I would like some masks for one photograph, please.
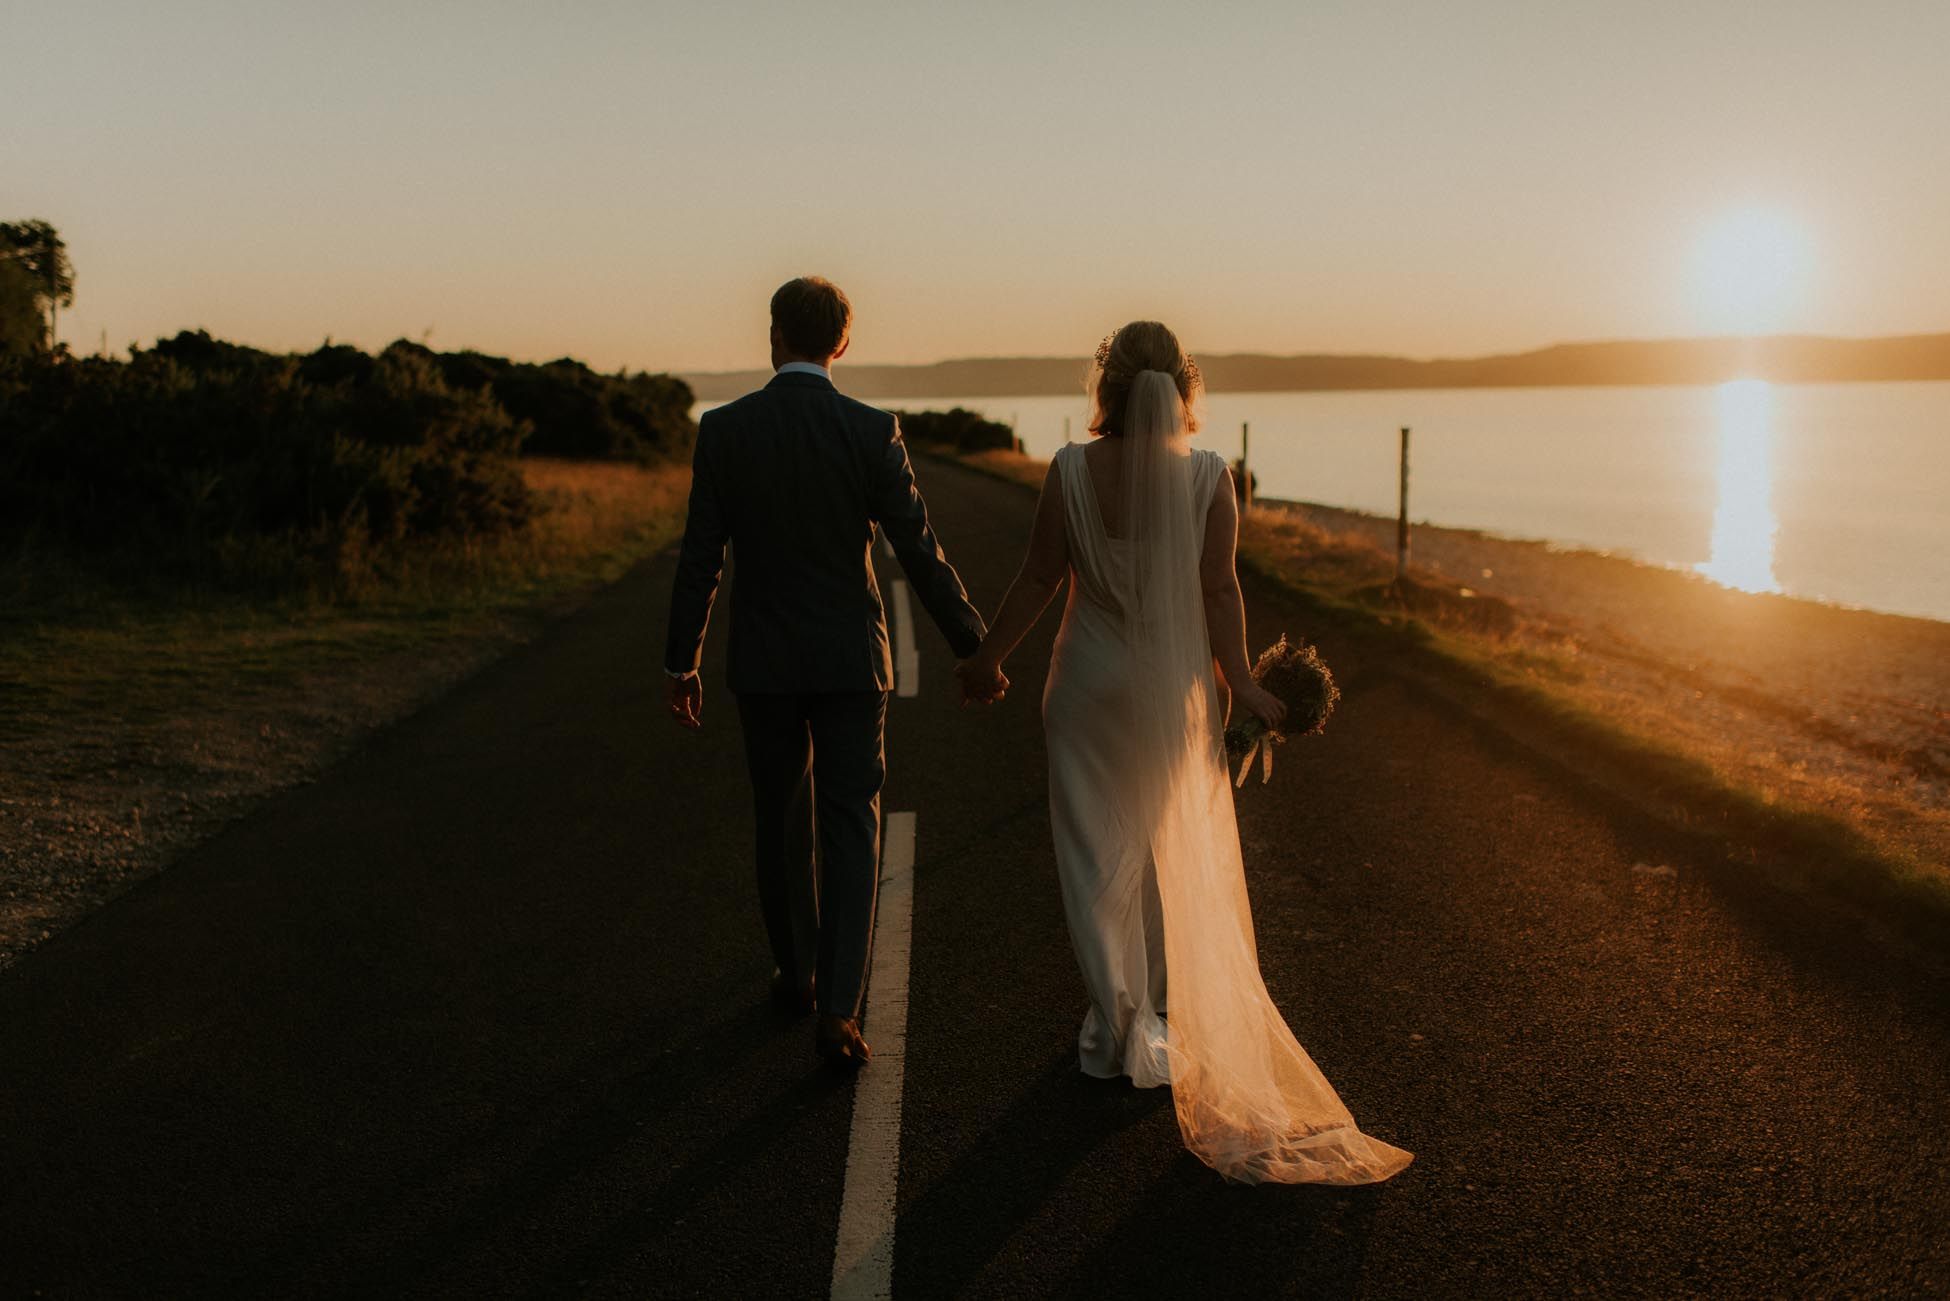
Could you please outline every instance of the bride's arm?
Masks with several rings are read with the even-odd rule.
[[[1235,691],[1249,679],[1250,667],[1247,657],[1243,597],[1236,575],[1235,561],[1238,521],[1237,503],[1230,472],[1220,476],[1207,514],[1200,566],[1200,575],[1209,639],[1216,663],[1227,685]]]
[[[1286,712],[1279,701],[1252,681],[1246,643],[1245,611],[1235,564],[1239,510],[1230,473],[1220,475],[1208,513],[1200,565],[1200,578],[1210,645],[1222,678],[1221,696],[1225,703],[1224,714],[1228,714],[1232,696],[1271,727],[1276,727]]]
[[[1053,460],[1041,490],[1027,553],[978,650],[965,663],[964,681],[973,686],[989,683],[999,676],[1002,663],[1037,621],[1068,576],[1069,556],[1063,498],[1057,467]]]

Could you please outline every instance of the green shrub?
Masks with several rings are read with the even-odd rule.
[[[254,587],[279,568],[338,571],[347,552],[437,535],[503,533],[524,526],[531,506],[514,458],[525,430],[483,394],[453,391],[420,359],[383,354],[368,367],[348,366],[334,382],[309,382],[304,359],[275,356],[193,335],[180,335],[124,362],[100,359],[11,365],[0,379],[0,545],[70,552],[119,577],[195,578]]]
[[[524,529],[534,508],[516,457],[522,452],[658,460],[686,457],[695,434],[689,387],[664,375],[601,375],[569,359],[535,367],[473,353],[441,354],[403,340],[375,355],[331,342],[306,355],[278,355],[187,330],[123,361],[0,355],[0,547],[16,554],[64,554],[117,577],[203,580],[238,586],[351,578],[393,551],[422,539],[490,537]]]
[[[953,448],[959,451],[1012,450],[1016,444],[1014,432],[1008,425],[986,419],[977,412],[957,407],[947,411],[895,412],[905,437],[915,443]]]
[[[46,343],[45,325],[33,278],[27,270],[14,260],[0,258],[0,357],[26,357],[42,351]]]
[[[528,448],[531,453],[557,456],[623,458],[650,461],[686,456],[696,436],[689,412],[693,399],[689,386],[673,377],[636,374],[603,375],[572,359],[561,359],[541,365],[509,364],[493,376],[490,386],[496,399],[513,415],[531,422],[535,431]]]

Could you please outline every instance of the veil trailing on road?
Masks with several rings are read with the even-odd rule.
[[[1184,407],[1172,376],[1148,369],[1135,376],[1122,424],[1130,590],[1123,601],[1136,676],[1133,808],[1148,828],[1163,916],[1168,986],[1166,1049],[1177,1118],[1188,1149],[1233,1180],[1354,1184],[1384,1180],[1409,1164],[1411,1154],[1364,1135],[1274,1006],[1261,977],[1223,743],[1199,570],[1207,503],[1196,499]]]

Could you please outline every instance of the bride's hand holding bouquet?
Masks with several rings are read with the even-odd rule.
[[[1279,732],[1288,712],[1287,706],[1275,695],[1248,678],[1236,692],[1237,703],[1258,722],[1265,732]],[[1231,716],[1231,707],[1235,693],[1222,684],[1222,716],[1229,728]]]
[[[1283,634],[1277,643],[1263,651],[1247,679],[1235,688],[1251,717],[1225,727],[1224,740],[1227,754],[1241,761],[1235,785],[1243,785],[1256,757],[1262,762],[1262,783],[1271,779],[1273,745],[1283,743],[1289,735],[1320,732],[1341,695],[1331,673],[1315,648],[1304,641],[1295,646]]]

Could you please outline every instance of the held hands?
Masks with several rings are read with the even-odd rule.
[[[679,726],[691,730],[701,729],[702,686],[700,673],[694,672],[683,678],[673,678],[669,683],[668,706],[671,717]]]
[[[955,672],[961,691],[961,702],[964,708],[971,704],[991,705],[1003,699],[1010,682],[998,664],[985,659],[979,654],[957,664]]]

